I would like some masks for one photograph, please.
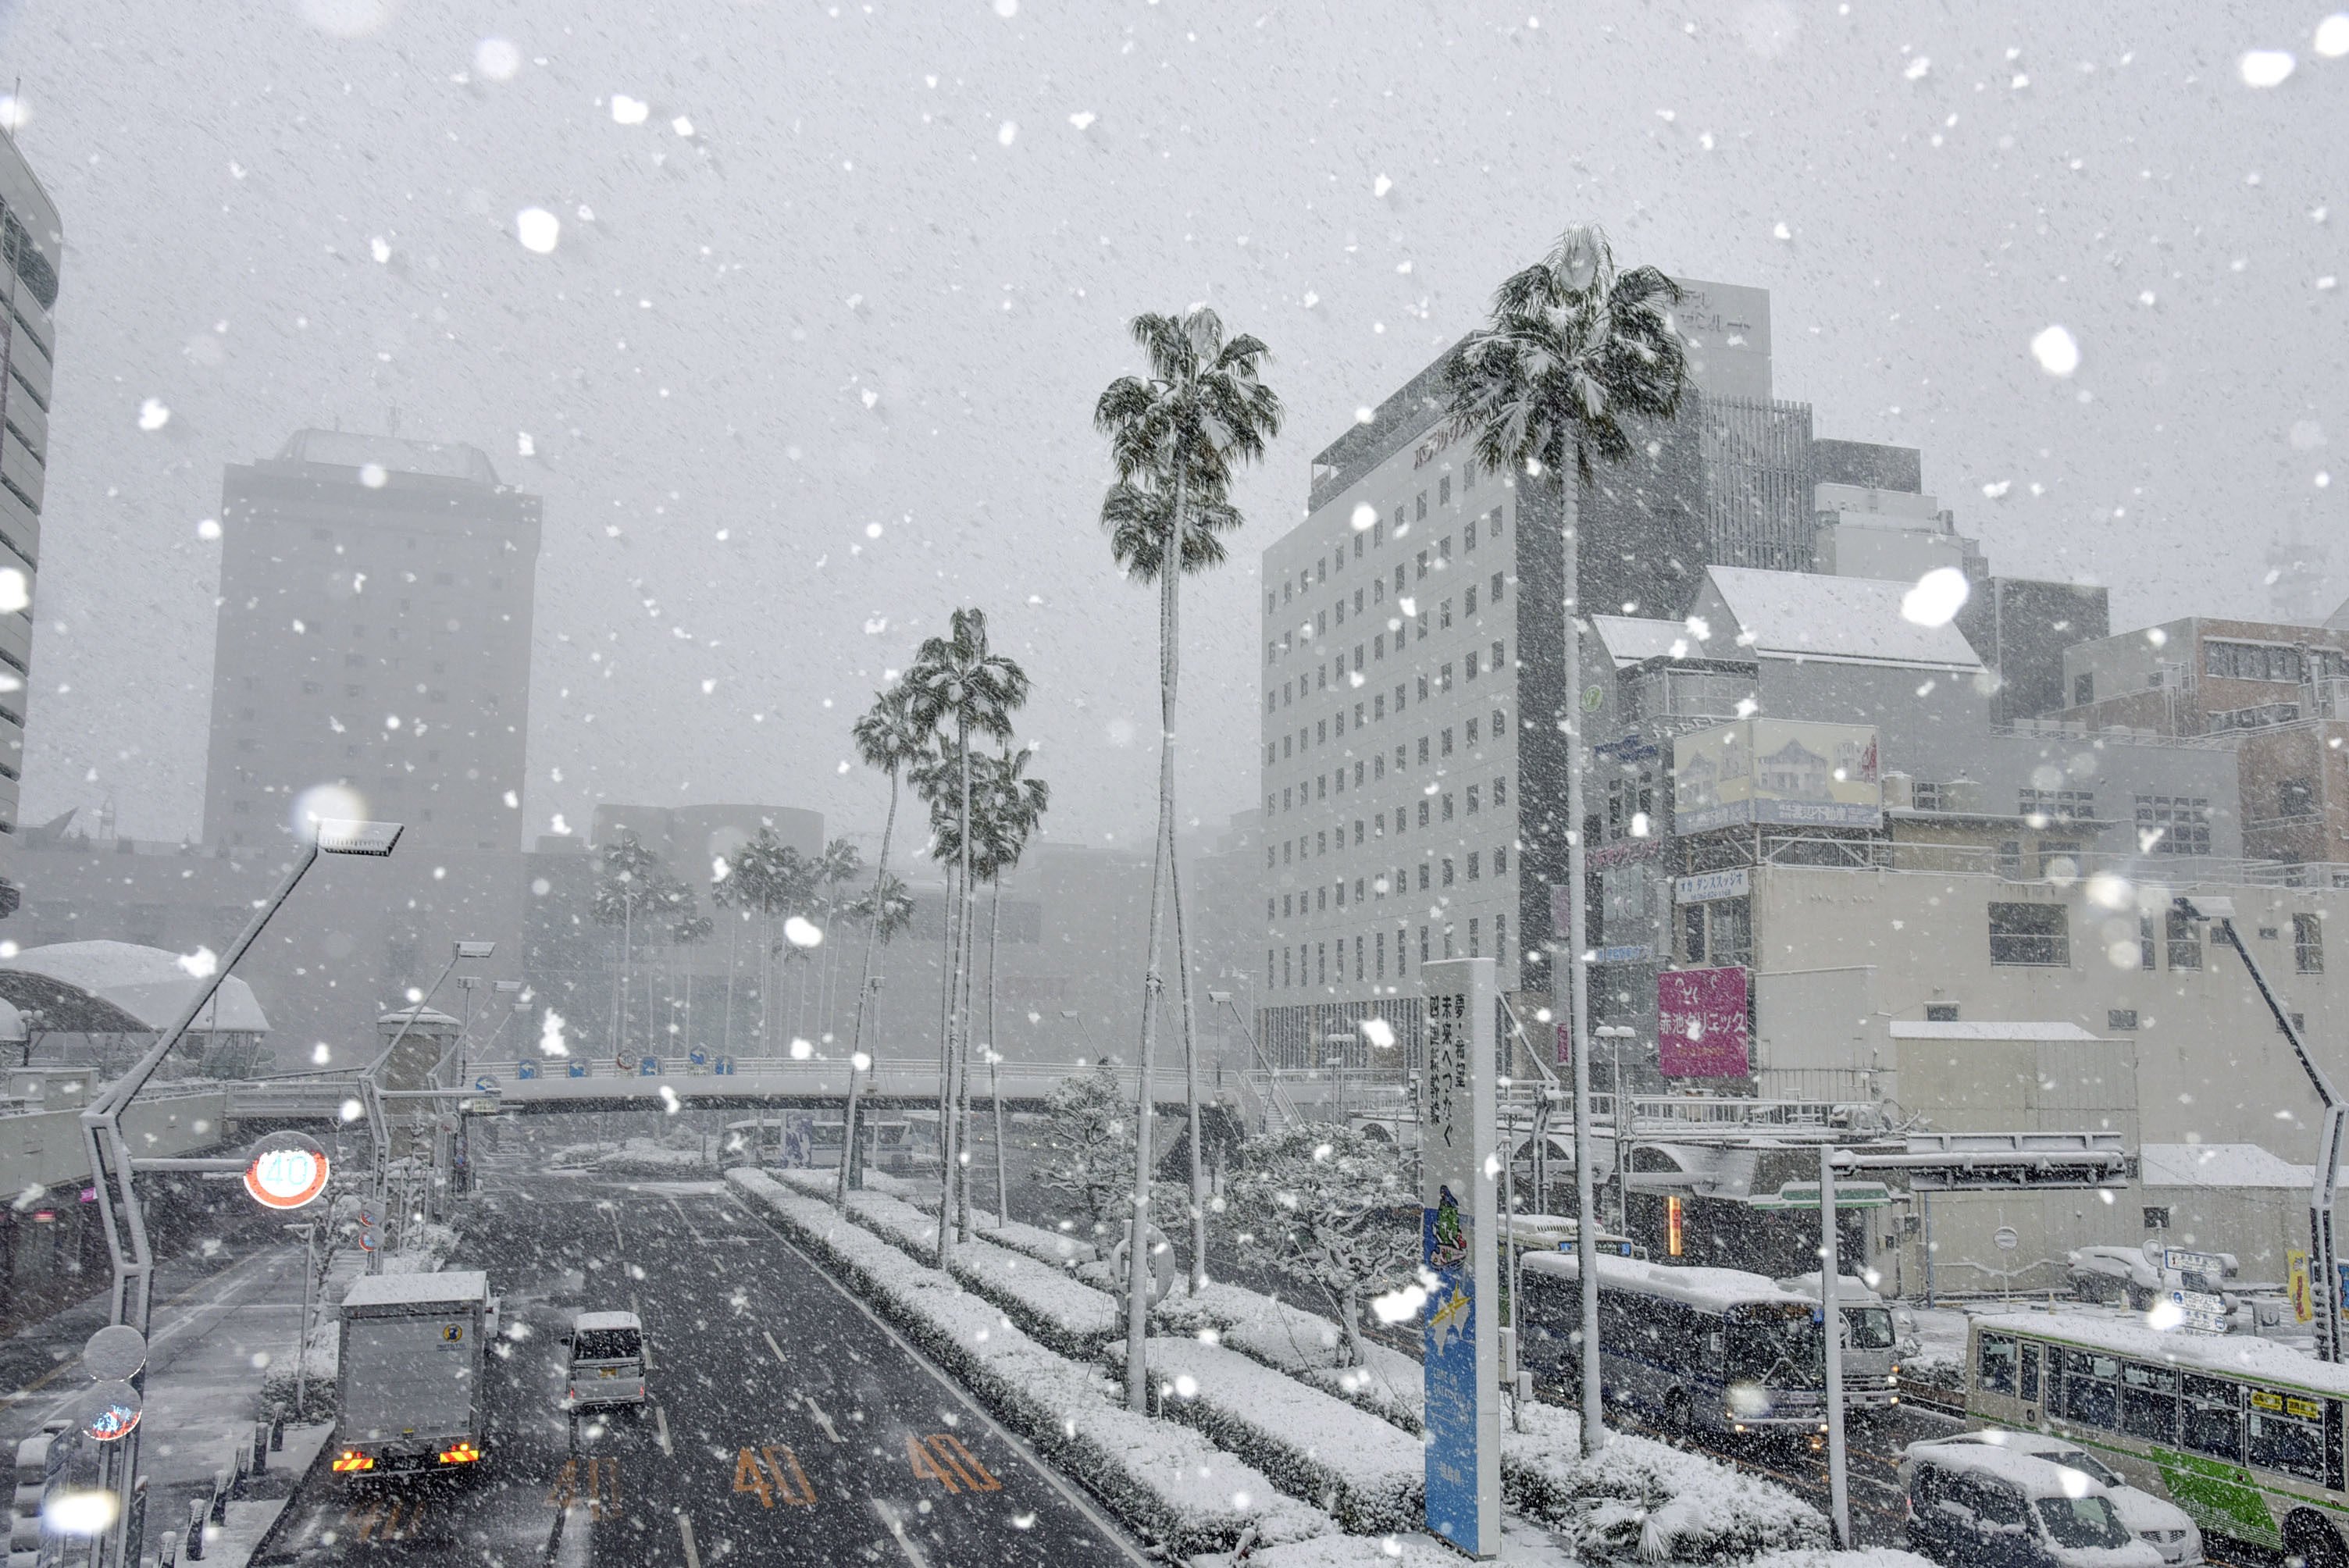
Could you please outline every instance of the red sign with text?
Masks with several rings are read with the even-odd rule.
[[[1685,1078],[1744,1077],[1749,1071],[1747,1010],[1748,971],[1742,967],[1729,967],[1665,971],[1659,975],[1659,1068],[1664,1076]]]

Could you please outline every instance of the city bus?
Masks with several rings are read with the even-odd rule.
[[[1720,1268],[1665,1266],[1603,1253],[1599,1257],[1601,1385],[1608,1399],[1647,1412],[1670,1430],[1698,1429],[1734,1433],[1795,1430],[1814,1434],[1824,1425],[1824,1348],[1817,1303],[1783,1289],[1765,1276]],[[1519,1366],[1571,1391],[1579,1375],[1575,1338],[1579,1327],[1579,1256],[1557,1252],[1528,1252],[1520,1260]]]
[[[2349,1496],[2344,1476],[2344,1401],[2349,1399],[2349,1367],[2320,1362],[2270,1340],[2248,1335],[2209,1336],[2152,1329],[2141,1319],[2049,1312],[1976,1317],[1968,1326],[1966,1415],[1984,1426],[2057,1434],[2090,1451],[2131,1484],[2176,1503],[2204,1532],[2302,1559],[2309,1568],[2349,1568]]]

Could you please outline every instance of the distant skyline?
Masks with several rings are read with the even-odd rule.
[[[1186,592],[1182,803],[1208,827],[1253,801],[1258,552],[1304,514],[1310,457],[1476,321],[1494,285],[1577,218],[1602,222],[1624,261],[1772,291],[1776,395],[1815,405],[1818,435],[1921,447],[1925,480],[2002,572],[2106,583],[2116,631],[2186,614],[2321,616],[2349,593],[2338,442],[2349,438],[2339,230],[2349,215],[2328,129],[2349,121],[2349,65],[2310,47],[2323,6],[2164,5],[2091,16],[2010,3],[1928,17],[1851,4],[1625,7],[1058,7],[1032,0],[865,13],[682,4],[541,14],[426,0],[308,0],[195,14],[98,0],[64,13],[0,5],[28,115],[18,141],[58,202],[67,232],[24,803],[28,822],[114,798],[124,834],[171,840],[200,830],[212,657],[222,473],[319,424],[481,445],[506,481],[545,497],[528,766],[513,841],[587,821],[595,802],[765,801],[821,810],[834,831],[878,825],[885,787],[849,760],[847,724],[955,604],[978,603],[1037,682],[1022,736],[1040,741],[1056,839],[1146,842],[1154,770],[1154,603],[1112,575],[1093,517],[1108,471],[1089,413],[1102,385],[1136,366],[1123,321],[1203,299],[1270,343],[1289,427],[1237,494],[1251,521],[1226,568]],[[2246,86],[2235,62],[2251,48],[2292,50],[2298,68],[2275,88]],[[2032,339],[2060,324],[2081,350],[2071,377],[2043,372]]]

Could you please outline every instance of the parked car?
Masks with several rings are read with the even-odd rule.
[[[647,1362],[641,1320],[633,1313],[613,1311],[579,1313],[563,1341],[569,1352],[564,1406],[571,1410],[609,1407],[642,1407],[647,1399]]]
[[[2230,1312],[2235,1308],[2236,1299],[2223,1289],[2223,1278],[2235,1276],[2239,1266],[2233,1253],[2217,1253],[2223,1265],[2223,1276],[2213,1276],[2200,1272],[2167,1270],[2163,1265],[2165,1248],[2157,1241],[2136,1247],[2100,1245],[2073,1249],[2066,1253],[2069,1281],[2074,1296],[2082,1301],[2127,1306],[2143,1312],[2165,1298],[2175,1288],[2223,1295]]]
[[[1986,1441],[1911,1443],[1899,1466],[1907,1504],[1906,1537],[1909,1549],[1950,1568],[2164,1568],[2159,1551],[2131,1534],[2110,1497],[2082,1470]]]
[[[2112,1501],[2125,1526],[2140,1541],[2157,1548],[2167,1568],[2192,1568],[2204,1561],[2201,1533],[2189,1516],[2171,1502],[2136,1487],[2074,1440],[2049,1434],[1992,1429],[1909,1445],[1919,1451],[1964,1445],[1986,1446],[2042,1459],[2082,1473]]]

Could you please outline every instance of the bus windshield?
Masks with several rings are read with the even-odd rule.
[[[1733,1382],[1750,1381],[1777,1388],[1814,1388],[1823,1387],[1823,1336],[1806,1307],[1747,1305],[1733,1308],[1728,1315],[1726,1332],[1726,1377]]]
[[[1886,1350],[1895,1347],[1896,1336],[1890,1311],[1884,1306],[1845,1308],[1848,1346],[1855,1350]]]

